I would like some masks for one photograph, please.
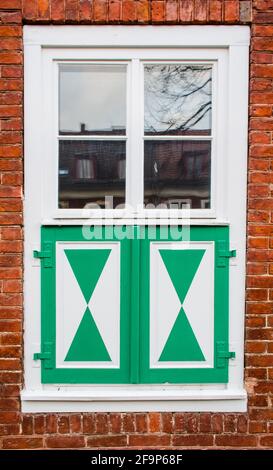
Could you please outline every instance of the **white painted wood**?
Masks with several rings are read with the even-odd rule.
[[[56,367],[61,368],[89,369],[94,368],[106,368],[108,369],[119,368],[120,356],[120,250],[118,242],[109,243],[69,242],[58,242],[56,248]],[[91,249],[95,250],[110,249],[111,252],[104,268],[93,293],[87,304],[64,251],[74,249]],[[102,361],[64,361],[85,312],[88,306],[100,333],[111,359],[111,363]]]
[[[84,47],[92,46],[105,47],[125,47],[123,45],[141,47],[195,47],[226,47],[232,45],[237,45],[248,46],[250,38],[250,31],[248,27],[240,26],[200,26],[183,26],[144,26],[77,26],[77,34],[75,34],[75,27],[71,26],[24,26],[24,38],[25,44],[41,44],[45,46]]]
[[[214,368],[214,242],[152,242],[150,252],[150,322],[150,367],[163,369],[168,368],[175,368],[179,369],[188,368]],[[195,361],[168,361],[160,362],[159,358],[178,315],[180,311],[181,305],[180,301],[170,278],[159,251],[165,249],[181,250],[186,249],[198,249],[205,250],[205,252],[182,306],[194,333],[205,358],[203,362]]]
[[[132,411],[136,412],[165,411],[189,411],[236,412],[245,412],[247,408],[246,392],[236,390],[221,390],[221,391],[201,389],[193,391],[193,390],[172,389],[162,386],[160,390],[142,390],[138,392],[129,390],[129,387],[125,390],[120,389],[108,391],[95,389],[90,393],[76,391],[74,392],[58,391],[51,392],[45,391],[40,393],[22,391],[22,412],[77,412],[100,411],[116,411],[123,412]]]
[[[24,412],[68,411],[153,411],[246,411],[246,394],[243,389],[243,342],[245,279],[245,235],[246,213],[248,71],[249,28],[241,26],[140,26],[24,26],[25,120],[25,191],[24,214],[25,225],[24,288],[25,389],[22,393],[22,407]],[[230,345],[236,352],[236,361],[230,361],[229,383],[225,386],[221,384],[205,384],[196,388],[185,384],[177,387],[177,394],[180,398],[175,400],[171,384],[156,391],[152,385],[144,394],[142,386],[125,386],[128,400],[115,386],[102,387],[88,386],[82,388],[71,385],[41,385],[40,368],[32,358],[34,352],[39,352],[40,334],[40,269],[33,264],[32,249],[40,247],[40,225],[78,225],[93,223],[113,224],[113,220],[103,218],[102,214],[87,213],[76,211],[68,215],[54,210],[56,199],[51,189],[56,186],[57,153],[56,116],[56,71],[51,66],[54,57],[66,60],[90,60],[90,47],[94,60],[119,58],[123,60],[138,59],[141,50],[142,60],[157,60],[170,58],[170,46],[175,47],[171,52],[173,60],[217,60],[218,70],[222,85],[217,85],[217,101],[214,118],[217,122],[221,143],[216,139],[218,143],[216,173],[221,182],[217,187],[216,197],[217,201],[216,214],[200,211],[189,222],[194,225],[231,225],[231,248],[237,249],[237,260],[231,262],[230,275]],[[148,218],[142,213],[128,213],[122,211],[115,214],[114,224],[154,224],[159,222],[154,213]],[[178,222],[165,214],[159,223],[174,225]],[[55,90],[55,110],[48,98],[48,90]],[[113,401],[117,393],[120,401]],[[227,107],[228,113],[220,111]]]

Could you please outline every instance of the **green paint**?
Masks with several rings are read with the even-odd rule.
[[[109,256],[111,249],[73,249],[71,250],[64,250],[71,267],[80,287],[86,301],[88,303],[94,290],[105,265]]]
[[[66,356],[65,361],[112,361],[107,350],[91,313],[88,306],[81,321],[68,352]]]
[[[200,347],[198,343],[188,320],[182,307],[178,315],[165,345],[162,353],[158,361],[204,361],[205,359]]]
[[[216,357],[216,343],[220,341],[228,343],[228,308],[229,265],[222,267],[214,266],[215,293],[214,306],[214,327],[215,361],[211,368],[187,368],[163,367],[155,369],[150,368],[150,264],[150,241],[146,236],[141,239],[139,249],[132,250],[132,238],[119,241],[113,230],[112,238],[106,236],[106,228],[102,226],[91,242],[86,244],[86,251],[90,251],[90,243],[101,244],[102,249],[105,250],[105,242],[111,242],[120,243],[120,347],[120,367],[115,369],[107,368],[83,368],[72,365],[65,368],[58,368],[56,364],[56,274],[55,268],[56,252],[56,241],[70,243],[77,242],[86,243],[82,230],[82,226],[42,226],[41,231],[41,244],[51,242],[53,247],[52,258],[53,268],[47,269],[41,263],[41,307],[42,311],[41,332],[41,342],[44,346],[48,341],[53,344],[52,355],[52,369],[46,368],[45,361],[41,361],[42,383],[63,384],[129,384],[135,374],[131,374],[132,358],[130,351],[132,347],[131,338],[134,328],[132,318],[135,312],[134,307],[135,298],[132,294],[135,288],[132,283],[136,276],[131,276],[132,270],[132,263],[136,263],[139,256],[140,271],[138,276],[139,280],[139,365],[139,382],[145,384],[177,383],[228,383],[228,360],[223,368],[217,368]],[[224,240],[229,248],[229,226],[191,226],[190,231],[190,241],[213,241],[216,245],[218,241]],[[163,227],[155,227],[155,241],[172,241],[171,229],[167,226],[165,238],[160,237],[160,231]],[[179,291],[179,296],[183,298],[183,292],[176,286]],[[89,286],[85,294],[93,292]],[[142,227],[147,236],[148,227]]]
[[[160,250],[160,254],[174,286],[181,303],[183,303],[193,279],[196,273],[205,252],[205,250],[194,249],[184,250],[170,250]]]

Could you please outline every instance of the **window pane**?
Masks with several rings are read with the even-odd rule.
[[[210,208],[210,182],[211,178],[210,174],[211,164],[211,143],[208,141],[146,141],[144,152],[144,201],[145,205],[150,204],[157,206],[160,204],[166,204],[167,208],[182,208],[182,204],[189,204],[191,208]]]
[[[59,120],[60,134],[101,135],[124,135],[126,131],[126,65],[71,65],[65,64],[60,66],[60,113]]]
[[[59,142],[59,208],[90,208],[90,203],[97,203],[101,208],[105,208],[105,196],[113,196],[113,207],[125,203],[125,166],[126,144],[124,141],[99,141],[68,140]]]
[[[208,65],[157,64],[157,65],[145,65],[145,135],[165,134],[184,135],[208,135],[211,131],[211,96],[212,66]]]

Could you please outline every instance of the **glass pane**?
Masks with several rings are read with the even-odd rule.
[[[146,141],[144,151],[144,201],[145,205],[150,204],[157,206],[160,204],[165,204],[167,208],[182,208],[183,204],[189,204],[192,209],[203,208],[210,208],[211,154],[211,143],[208,141],[172,141]]]
[[[93,203],[99,204],[100,208],[105,208],[105,196],[113,197],[113,207],[125,203],[125,166],[126,144],[124,141],[100,141],[67,140],[59,142],[59,208],[91,208]]]
[[[60,66],[60,111],[59,120],[60,134],[65,135],[124,135],[126,132],[126,65],[92,65],[88,64],[80,65],[71,65],[65,64]]]
[[[211,99],[212,65],[207,65],[158,64],[156,65],[145,65],[145,135],[151,135],[164,134],[173,135],[208,135],[211,131]]]

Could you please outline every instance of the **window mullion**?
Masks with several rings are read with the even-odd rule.
[[[127,199],[127,203],[136,211],[138,205],[142,203],[143,199],[143,148],[142,133],[143,123],[142,112],[143,90],[141,72],[141,64],[139,59],[133,59],[131,65],[131,75],[129,91],[128,108],[128,130],[127,153],[127,164],[126,179],[127,187],[126,191]]]

